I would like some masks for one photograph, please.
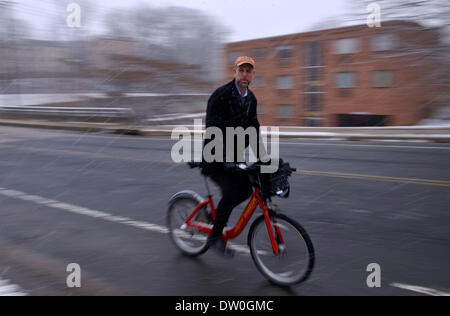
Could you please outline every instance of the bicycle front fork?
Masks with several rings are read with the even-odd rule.
[[[273,215],[272,217],[273,211],[270,210],[266,208],[264,211],[264,216],[269,236],[269,238],[271,242],[272,248],[274,254],[277,255],[280,253],[280,249],[279,244],[284,244],[284,241],[279,228],[277,224],[276,220]],[[275,228],[276,236],[274,235],[274,231],[272,228],[272,224]]]

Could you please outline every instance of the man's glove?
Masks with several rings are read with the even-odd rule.
[[[228,172],[230,172],[236,170],[236,164],[232,162],[224,162],[223,165],[224,170]]]

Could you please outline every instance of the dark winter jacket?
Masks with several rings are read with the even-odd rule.
[[[241,127],[245,130],[249,127],[253,127],[257,130],[258,142],[259,145],[260,131],[260,125],[257,118],[257,100],[253,93],[248,88],[248,95],[242,100],[234,79],[225,85],[218,88],[211,96],[208,101],[205,127],[217,127],[222,131],[223,141],[223,159],[224,163],[227,150],[226,141],[226,127]],[[204,165],[203,170],[203,174],[209,174],[223,170],[224,165],[223,162],[218,162],[206,163],[203,160]],[[211,139],[205,139],[204,146],[211,142]],[[235,160],[237,156],[236,147],[236,138],[235,141],[234,149],[235,153]],[[247,138],[245,146],[248,147],[249,143]]]

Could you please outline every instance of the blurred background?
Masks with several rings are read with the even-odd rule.
[[[240,55],[251,55],[258,61],[257,74],[252,86],[259,100],[260,119],[263,124],[285,126],[368,126],[438,124],[450,115],[447,107],[449,99],[449,7],[446,1],[357,1],[353,0],[325,1],[309,4],[291,1],[261,3],[254,1],[220,3],[213,1],[121,1],[0,0],[0,105],[2,118],[17,118],[17,108],[4,108],[14,106],[98,107],[131,109],[140,124],[187,124],[194,118],[203,116],[209,95],[219,85],[231,79],[233,61]],[[368,23],[379,15],[380,27],[369,28]]]
[[[0,295],[135,295],[268,296],[295,295],[450,295],[450,213],[450,98],[450,8],[448,0],[331,0],[309,1],[287,0],[95,0],[0,0]],[[258,99],[258,116],[261,124],[281,127],[277,143],[281,157],[298,170],[290,177],[291,193],[289,199],[273,199],[286,214],[300,222],[312,237],[318,261],[310,281],[288,289],[273,286],[255,269],[247,248],[247,229],[232,243],[241,251],[231,262],[208,252],[197,259],[183,256],[168,238],[166,220],[168,201],[177,191],[194,190],[203,197],[208,195],[200,171],[173,161],[170,153],[178,139],[170,138],[175,125],[192,126],[195,118],[204,118],[208,98],[216,88],[232,79],[233,62],[239,55],[251,55],[256,61],[256,75],[250,87]],[[366,267],[373,262],[382,266],[382,288],[368,288]],[[79,263],[82,273],[81,288],[69,288],[66,284],[68,263]],[[235,224],[245,205],[241,203],[232,214],[229,224]],[[218,188],[210,183],[216,206],[221,195]]]

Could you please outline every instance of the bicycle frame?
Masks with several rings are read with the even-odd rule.
[[[231,228],[224,229],[222,236],[224,243],[231,239],[233,239],[240,235],[249,221],[258,206],[263,212],[266,225],[274,254],[279,255],[279,249],[271,226],[269,210],[262,200],[259,188],[255,188],[251,198],[235,226]],[[194,221],[191,221],[201,208],[209,205],[211,209],[211,215],[214,220],[216,216],[216,212],[211,195],[208,199],[199,204],[185,222],[186,227],[198,230],[206,234],[211,235],[213,227],[212,225]],[[279,227],[276,225],[275,229],[281,243],[284,243]]]

